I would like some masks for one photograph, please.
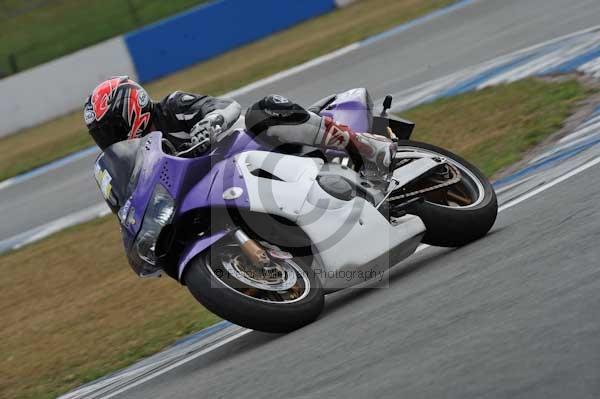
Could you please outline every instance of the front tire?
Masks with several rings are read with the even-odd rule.
[[[243,327],[271,333],[283,333],[292,331],[312,322],[318,317],[324,307],[324,293],[319,279],[309,266],[300,261],[292,260],[293,264],[299,268],[298,277],[306,289],[297,299],[279,302],[268,298],[276,298],[278,294],[267,292],[268,297],[261,297],[259,290],[252,288],[245,288],[238,280],[236,284],[231,284],[231,275],[225,270],[217,265],[220,251],[231,251],[236,245],[227,245],[212,248],[213,257],[208,253],[201,254],[192,260],[184,275],[184,281],[192,295],[209,310],[221,317]]]
[[[486,235],[495,223],[498,211],[498,206],[495,191],[486,176],[476,167],[461,157],[444,149],[430,144],[409,140],[398,141],[399,153],[404,149],[422,150],[427,153],[444,157],[464,174],[464,179],[469,178],[477,189],[479,197],[470,204],[463,206],[451,206],[438,199],[439,193],[435,196],[426,194],[423,202],[416,204],[408,211],[422,218],[427,230],[422,242],[430,245],[446,247],[459,247],[474,241]]]

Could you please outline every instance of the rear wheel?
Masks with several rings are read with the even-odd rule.
[[[416,196],[422,197],[425,201],[416,203],[410,207],[408,211],[420,217],[423,221],[427,229],[423,242],[434,246],[455,247],[465,245],[486,235],[495,222],[498,210],[496,194],[490,182],[479,169],[459,156],[439,147],[430,144],[409,140],[400,140],[398,144],[398,151],[394,162],[397,168],[413,159],[423,157],[438,157],[446,160],[446,165],[433,173],[408,185],[404,195],[390,197],[392,201],[400,202]]]
[[[279,333],[292,331],[314,321],[321,312],[324,304],[324,294],[320,281],[309,266],[301,260],[294,258],[290,254],[280,251],[281,256],[277,259],[271,258],[271,265],[257,270],[247,259],[238,245],[233,243],[217,246],[193,259],[184,276],[185,282],[193,296],[208,309],[221,317],[241,326],[261,331]]]

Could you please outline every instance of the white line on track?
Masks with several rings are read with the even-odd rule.
[[[102,397],[102,399],[108,399],[120,394],[132,388],[140,385],[158,376],[168,372],[203,355],[229,343],[253,331],[253,330],[246,329],[213,345],[203,350],[197,352],[168,366],[144,377],[122,388]]]
[[[9,238],[0,241],[0,254],[6,251],[15,250],[40,240],[71,226],[72,226],[110,214],[110,210],[104,201],[100,203],[73,213],[67,215],[55,220],[21,233]]]
[[[356,42],[347,46],[304,63],[249,84],[241,88],[225,94],[225,97],[237,97],[248,93],[254,90],[273,83],[329,61],[351,52],[361,47],[360,43]]]
[[[398,34],[409,29],[431,21],[435,19],[471,5],[480,0],[460,0],[453,4],[419,17],[414,20],[403,23],[396,27],[356,42],[350,44],[344,47],[311,60],[304,63],[262,79],[226,94],[225,96],[234,97],[249,93],[249,92],[275,82],[309,69],[342,56],[358,49],[372,44]]]
[[[531,198],[536,195],[578,174],[600,163],[600,157],[597,157],[572,170],[561,176],[535,189],[507,202],[499,207],[499,212],[503,211]]]

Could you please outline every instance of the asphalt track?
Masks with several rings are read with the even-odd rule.
[[[401,91],[461,69],[534,44],[598,24],[600,20],[600,2],[593,0],[481,0],[460,9],[393,34],[380,37],[346,54],[278,81],[257,88],[239,96],[238,100],[245,106],[264,95],[275,92],[284,94],[302,103],[306,104],[328,93],[359,86],[368,87],[375,98]],[[11,186],[0,188],[0,242],[11,237],[99,203],[100,198],[91,176],[93,154],[61,167]]]
[[[126,391],[115,397],[132,399],[173,398],[266,398],[271,397],[310,398],[596,398],[600,396],[600,279],[598,242],[600,238],[600,168],[598,164],[502,212],[492,233],[480,241],[459,249],[428,248],[390,272],[388,288],[359,288],[346,290],[328,297],[324,314],[317,322],[287,335],[275,335],[252,332]],[[549,174],[562,173],[600,155],[597,150],[572,159]],[[524,188],[514,188],[501,197],[506,202]],[[539,182],[551,176],[538,176]]]

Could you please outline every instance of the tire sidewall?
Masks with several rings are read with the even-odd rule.
[[[418,216],[422,219],[427,229],[423,242],[430,245],[452,247],[465,245],[482,237],[489,231],[495,222],[498,208],[496,194],[491,184],[485,175],[475,166],[458,155],[439,147],[426,143],[410,140],[399,140],[398,147],[413,147],[431,151],[453,160],[465,167],[479,180],[483,187],[484,197],[482,201],[474,206],[466,208],[452,208],[438,205],[428,201],[416,204],[407,211]]]
[[[297,302],[285,303],[266,302],[254,299],[242,294],[227,286],[211,272],[206,261],[207,253],[203,252],[191,260],[183,276],[184,281],[192,295],[210,311],[227,320],[244,327],[262,331],[279,333],[292,331],[315,320],[321,312],[324,305],[324,292],[320,281],[310,267],[294,258],[295,263],[300,266],[310,281],[311,287],[307,295]]]

